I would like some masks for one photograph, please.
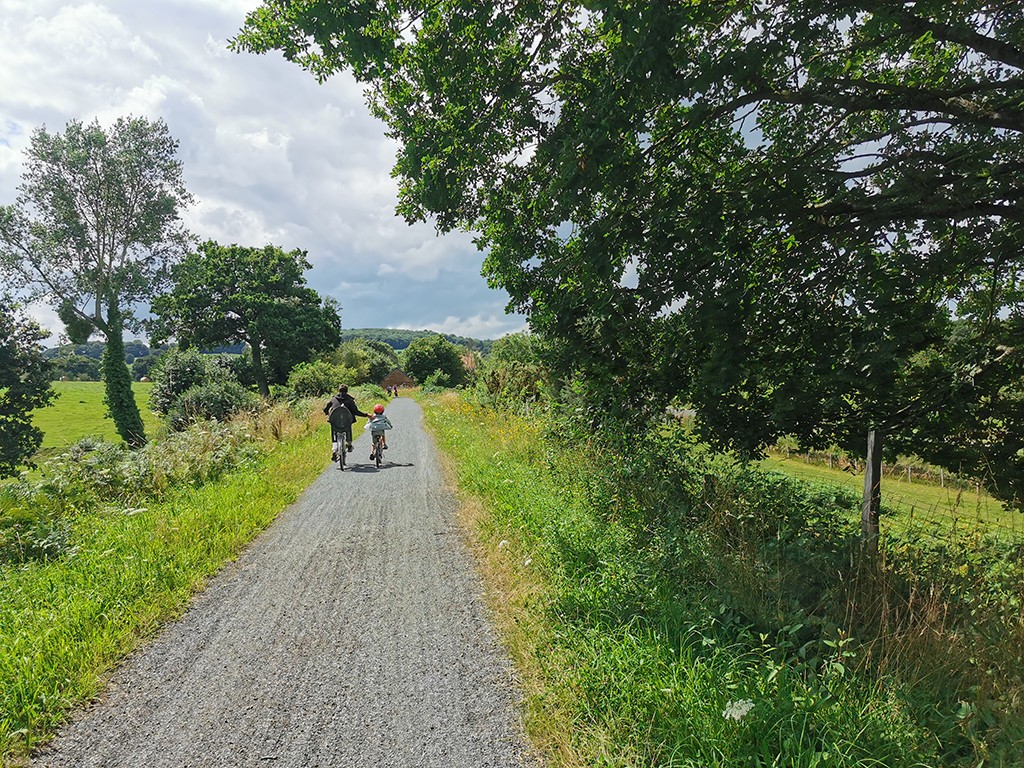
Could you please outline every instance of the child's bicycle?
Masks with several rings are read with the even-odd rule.
[[[376,468],[380,469],[382,461],[384,432],[371,432],[372,440],[372,452],[371,457],[375,462]]]
[[[385,435],[385,430],[393,428],[391,423],[384,414],[385,407],[381,404],[376,404],[373,408],[374,415],[367,424],[365,428],[369,430],[371,434],[373,448],[370,456],[370,460],[375,462],[378,469],[381,467],[386,440]]]

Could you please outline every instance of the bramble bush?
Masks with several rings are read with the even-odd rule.
[[[274,441],[294,437],[319,423],[309,402],[276,405],[249,417],[223,422],[213,420],[195,423],[181,431],[168,433],[138,449],[93,438],[84,438],[44,464],[40,478],[25,477],[0,489],[0,565],[38,560],[48,560],[67,553],[73,521],[81,515],[106,508],[125,514],[183,488],[196,487],[215,481],[236,468],[253,464]]]

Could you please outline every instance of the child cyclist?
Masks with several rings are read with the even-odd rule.
[[[370,430],[372,440],[374,445],[376,440],[379,436],[381,440],[381,449],[387,449],[386,430],[394,428],[390,421],[384,414],[385,408],[383,404],[376,404],[373,408],[373,415],[365,427]],[[375,452],[371,452],[370,461],[375,459]]]

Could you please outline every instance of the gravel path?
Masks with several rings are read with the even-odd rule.
[[[391,401],[387,413],[394,424],[384,466],[378,471],[370,465],[368,432],[360,434],[344,473],[331,465],[236,562],[224,569],[194,601],[187,614],[117,670],[102,700],[85,711],[34,759],[33,766],[229,767],[248,766],[302,768],[372,766],[520,766],[528,763],[514,705],[512,671],[496,642],[480,600],[481,589],[455,519],[453,499],[445,492],[433,444],[423,431],[419,406],[406,397]]]

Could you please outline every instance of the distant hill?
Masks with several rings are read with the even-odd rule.
[[[377,328],[364,328],[362,329],[343,329],[341,337],[342,342],[360,338],[382,341],[388,344],[396,350],[406,349],[414,338],[418,338],[439,335],[436,331],[422,330],[416,331],[412,330]],[[486,355],[494,344],[493,340],[482,340],[450,334],[440,334],[452,343]]]

